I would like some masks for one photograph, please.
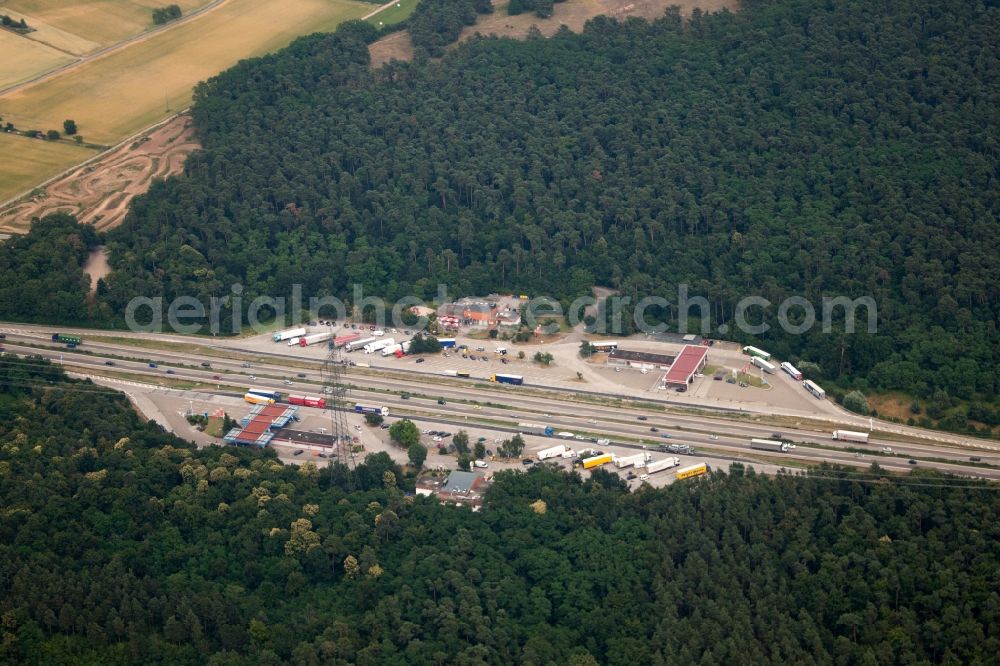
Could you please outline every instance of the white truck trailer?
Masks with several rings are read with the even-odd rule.
[[[371,354],[382,350],[395,344],[394,338],[385,338],[376,340],[365,345],[363,348],[365,354]]]
[[[551,458],[561,457],[567,451],[567,447],[561,444],[544,449],[537,453],[537,457],[539,461],[545,460]]]
[[[364,348],[365,345],[369,344],[378,340],[378,338],[374,337],[369,337],[353,341],[346,344],[345,349],[348,352],[356,351],[356,350]]]
[[[638,453],[636,454],[627,456],[617,457],[614,462],[617,468],[621,469],[627,467],[634,466],[641,469],[651,458],[651,454],[647,453]]]
[[[648,462],[645,467],[645,473],[650,474],[674,467],[678,466],[681,460],[677,457],[669,457],[656,461]]]
[[[868,443],[869,439],[869,433],[843,430],[836,430],[832,432],[834,440]]]
[[[301,328],[294,328],[279,332],[273,334],[273,342],[280,342],[288,340],[292,338],[300,337],[306,335],[308,329],[300,327]]]

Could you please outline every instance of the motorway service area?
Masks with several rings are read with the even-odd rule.
[[[830,462],[853,467],[866,474],[874,461],[888,473],[909,473],[926,467],[986,479],[1000,479],[1000,455],[990,442],[871,420],[844,412],[794,366],[771,357],[765,350],[692,339],[660,340],[647,337],[593,341],[595,354],[580,356],[582,336],[575,334],[517,344],[491,339],[476,329],[441,335],[441,352],[415,355],[408,352],[413,330],[319,322],[235,340],[159,334],[129,334],[0,324],[6,352],[42,355],[103,386],[125,392],[141,413],[199,445],[270,446],[284,462],[324,465],[336,459],[360,461],[369,453],[384,451],[401,464],[407,464],[407,452],[390,441],[388,427],[398,419],[412,419],[429,451],[424,467],[433,470],[455,470],[458,463],[451,440],[462,429],[486,450],[474,470],[488,479],[497,470],[552,465],[587,476],[598,468],[618,474],[634,489],[646,484],[658,486],[739,464],[769,475]],[[241,424],[216,438],[189,425],[187,415],[223,413]],[[506,460],[499,453],[500,445],[518,434],[526,444],[518,456]],[[333,363],[345,393],[339,417],[334,412]],[[538,350],[553,356],[548,366],[532,361]],[[380,426],[366,423],[365,412],[377,413],[383,420]]]

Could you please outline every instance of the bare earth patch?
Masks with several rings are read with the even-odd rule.
[[[696,8],[706,12],[715,12],[725,9],[736,11],[739,7],[739,0],[570,0],[555,4],[553,16],[547,19],[539,19],[532,11],[516,16],[507,16],[508,0],[493,0],[493,14],[479,16],[476,24],[464,29],[458,41],[468,39],[477,34],[504,36],[524,39],[533,25],[545,36],[554,35],[563,24],[575,32],[581,32],[586,21],[600,15],[621,19],[632,17],[651,19],[660,18],[670,6],[678,6],[686,18]],[[369,47],[373,66],[377,67],[393,59],[408,60],[412,58],[413,50],[407,33],[395,33],[376,42]]]
[[[54,181],[32,197],[19,201],[0,211],[0,230],[21,233],[26,232],[32,219],[59,211],[74,214],[80,222],[92,224],[102,230],[113,228],[122,222],[133,197],[146,192],[154,178],[166,178],[181,172],[186,157],[199,146],[193,137],[193,129],[189,115],[180,115],[137,139],[106,154],[96,161],[83,165]]]

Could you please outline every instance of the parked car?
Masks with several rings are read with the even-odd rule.
[[[405,392],[401,394],[400,398],[406,400],[410,399],[410,394],[409,394]]]
[[[116,362],[108,360],[110,361],[106,361],[103,363],[107,366],[114,366]]]
[[[300,449],[294,451],[293,455],[296,456],[300,455],[304,453],[304,450]]]
[[[425,362],[425,359],[423,358],[417,358],[415,361],[417,364]]]
[[[531,459],[523,459],[522,461],[522,465],[528,466],[532,465],[534,461]]]
[[[390,428],[390,424],[386,423],[382,423],[380,426],[381,429],[386,430]]]

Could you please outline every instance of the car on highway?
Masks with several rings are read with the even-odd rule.
[[[719,438],[720,437],[716,434],[714,434],[710,436],[711,441],[712,440],[718,440]]]
[[[909,459],[908,462],[908,464],[912,465],[916,465],[917,464],[917,460],[913,459]]]
[[[158,367],[157,363],[153,362],[149,362],[148,365],[149,368],[156,368]]]
[[[443,398],[439,398],[437,401],[437,404],[442,405],[446,404],[446,402]]]
[[[522,459],[522,465],[528,466],[532,465],[534,461],[531,459],[529,459],[525,458],[527,459]]]
[[[221,376],[217,375],[213,375],[213,379],[216,380],[221,380]]]
[[[400,395],[401,399],[407,400],[410,399],[410,394],[406,392],[404,392]]]
[[[283,383],[285,385],[289,385],[293,383],[289,380],[284,378]]]
[[[646,416],[642,415],[638,416],[637,419],[641,421],[645,421],[648,420]]]
[[[667,439],[670,439],[671,437],[672,436],[668,433],[662,433],[661,432],[660,437]]]
[[[305,378],[306,376],[306,374],[304,373],[297,373],[297,377],[300,378]]]
[[[202,362],[201,365],[201,367],[206,368],[211,367],[211,364],[208,362]]]
[[[241,367],[245,368],[249,368],[251,367],[251,363],[248,361],[244,361],[246,362],[243,362]]]
[[[107,366],[114,366],[116,362],[108,360],[110,361],[106,361],[103,363]]]
[[[175,371],[172,369],[168,369],[164,372],[166,372],[166,374],[175,374]]]
[[[250,375],[248,378],[251,380],[255,380],[258,378],[254,375]]]
[[[300,455],[304,453],[304,450],[300,449],[294,451],[293,455],[296,456]]]
[[[654,427],[650,427],[650,431],[653,432],[658,432],[659,430],[657,427],[653,426]]]

